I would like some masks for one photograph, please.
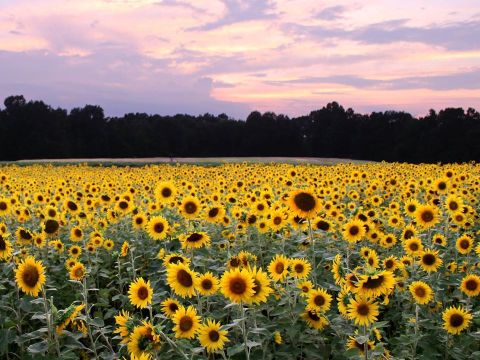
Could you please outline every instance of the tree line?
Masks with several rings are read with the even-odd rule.
[[[26,101],[22,95],[8,96],[0,113],[0,160],[110,157],[114,158],[137,157],[221,157],[277,156],[312,157],[331,157],[380,161],[421,162],[463,162],[480,160],[480,114],[475,109],[447,108],[438,112],[431,110],[427,116],[416,118],[407,112],[389,111],[360,114],[349,108],[345,109],[335,101],[307,115],[293,118],[280,114],[254,111],[244,120],[231,119],[226,114],[214,115],[208,113],[197,116],[182,114],[171,116],[150,115],[143,113],[130,113],[120,117],[105,117],[102,107],[89,105],[69,111],[59,108],[54,108],[41,101]]]

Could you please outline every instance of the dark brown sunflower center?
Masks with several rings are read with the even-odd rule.
[[[39,271],[36,267],[32,265],[28,265],[24,270],[22,275],[22,279],[25,284],[27,284],[27,286],[32,288],[36,286],[40,277]]]
[[[460,247],[463,249],[468,249],[470,245],[470,242],[466,239],[462,239],[460,242]]]
[[[184,206],[185,212],[188,214],[194,214],[197,210],[197,205],[195,203],[191,202],[187,202]]]
[[[360,304],[359,306],[358,304],[357,310],[358,314],[362,316],[367,316],[369,314],[370,310],[368,304]]]
[[[137,217],[136,219],[135,217],[135,222],[137,225],[141,225],[143,222],[143,218],[141,217]]]
[[[208,215],[209,217],[213,218],[217,216],[219,212],[219,209],[217,208],[213,208],[209,210]]]
[[[142,286],[138,289],[137,294],[139,298],[139,299],[143,300],[147,299],[148,295],[149,295],[149,291],[148,290],[145,286]]]
[[[197,242],[203,239],[203,235],[198,233],[192,233],[192,234],[188,236],[186,240],[189,242]]]
[[[277,225],[281,224],[282,220],[281,218],[277,216],[277,217],[274,218],[273,221],[274,224]]]
[[[77,267],[79,268],[75,269],[75,277],[79,278],[82,277],[83,277],[84,273],[82,268],[81,267]],[[140,290],[139,292],[139,296],[140,298]],[[141,290],[143,288],[139,289]],[[143,301],[143,298],[142,299]]]
[[[305,192],[302,192],[295,195],[293,200],[295,204],[296,207],[302,211],[308,212],[314,209],[316,205],[316,201],[314,197],[310,194]]]
[[[193,322],[191,318],[188,316],[184,316],[180,319],[179,326],[179,327],[181,331],[186,332],[190,330],[193,326]]]
[[[21,229],[20,232],[20,237],[25,240],[30,240],[32,239],[32,235],[27,231],[23,229]]]
[[[465,286],[469,291],[475,291],[478,287],[479,285],[477,281],[473,279],[469,279],[471,280],[466,281]]]
[[[172,190],[170,188],[166,187],[162,189],[161,193],[164,198],[167,198],[171,196],[172,194]]]
[[[330,227],[330,224],[328,222],[321,220],[319,221],[318,221],[316,225],[317,229],[324,231],[328,231]]]
[[[314,312],[311,311],[307,311],[308,316],[311,320],[315,321],[319,321],[320,319],[318,315]]]
[[[71,211],[75,211],[79,208],[78,207],[74,202],[70,201],[68,201],[67,204],[68,209],[70,209]]]
[[[460,314],[454,314],[452,315],[451,316],[449,322],[452,327],[459,327],[464,323],[464,319],[462,315]]]
[[[385,267],[388,269],[392,268],[394,265],[394,264],[393,260],[390,259],[385,262]]]
[[[6,203],[2,201],[1,203],[0,201],[0,210],[3,211],[7,210],[8,207]]]
[[[414,235],[413,231],[409,230],[406,230],[404,235],[404,239],[408,240],[409,239]]]
[[[173,302],[169,304],[168,307],[170,311],[174,313],[175,312],[178,310],[178,305],[175,303]]]
[[[236,267],[240,266],[240,259],[236,258],[231,258],[229,262],[230,266],[232,267]]]
[[[218,331],[214,330],[210,330],[208,334],[209,338],[212,342],[216,342],[220,339],[220,335]]]
[[[177,272],[177,280],[182,286],[187,287],[191,287],[193,284],[193,280],[191,275],[186,270],[182,269]]]
[[[417,286],[414,290],[415,293],[417,297],[422,298],[426,296],[426,292],[425,288],[421,286]]]
[[[79,229],[75,229],[74,233],[76,237],[81,237],[82,235],[82,231]]]
[[[45,222],[45,232],[48,234],[54,234],[59,228],[59,224],[56,220],[50,219]]]
[[[381,286],[384,282],[384,276],[382,275],[380,275],[376,278],[368,277],[368,279],[367,281],[363,283],[363,287],[369,289],[375,289]]]
[[[358,226],[354,225],[349,228],[349,231],[350,235],[354,236],[358,234],[360,231]]]
[[[447,186],[445,182],[440,182],[438,185],[438,189],[443,190],[445,190]]]
[[[304,269],[304,268],[303,264],[296,264],[294,267],[295,272],[300,274],[303,273]]]
[[[202,279],[201,285],[203,289],[208,290],[212,289],[213,285],[212,281],[209,279],[204,279],[203,281]]]
[[[77,255],[79,251],[78,248],[72,248],[71,251],[71,253],[75,255],[76,253]]]
[[[240,295],[244,294],[247,288],[247,285],[244,279],[240,277],[236,277],[238,278],[233,278],[230,282],[230,290],[235,294]]]
[[[421,218],[425,223],[430,222],[434,219],[434,215],[433,214],[430,210],[426,210],[421,213]]]
[[[315,295],[314,301],[315,305],[320,306],[321,306],[325,304],[325,299],[323,295],[317,295],[316,297]]]
[[[423,264],[427,265],[427,266],[435,264],[436,260],[436,259],[435,255],[431,254],[425,254],[422,258],[422,260]]]
[[[261,291],[262,287],[261,283],[256,279],[254,281],[253,291],[254,289],[254,295],[258,294]]]
[[[6,249],[6,242],[3,237],[3,236],[0,235],[0,251],[5,251]]]
[[[418,243],[414,242],[413,242],[411,243],[410,243],[409,247],[411,251],[416,251],[420,248],[419,247]]]
[[[458,203],[454,201],[450,201],[448,205],[449,209],[453,211],[457,210],[459,207]]]
[[[283,273],[284,269],[285,268],[283,263],[282,262],[278,262],[280,263],[277,263],[275,267],[275,271],[277,274],[281,274]]]
[[[159,222],[158,222],[154,224],[153,228],[154,232],[158,233],[162,233],[164,231],[164,227],[165,228],[163,223]]]

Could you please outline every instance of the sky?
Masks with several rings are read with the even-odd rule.
[[[10,95],[23,94],[27,100],[41,100],[54,107],[72,108],[90,104],[102,106],[107,116],[117,116],[132,112],[157,113],[163,115],[186,113],[195,115],[207,112],[215,114],[225,113],[234,118],[244,118],[253,110],[277,112],[291,116],[306,115],[334,100],[361,113],[390,110],[404,110],[417,116],[426,115],[431,108],[438,110],[448,107],[480,108],[480,0],[371,0],[367,1],[269,0],[0,0],[0,100]]]

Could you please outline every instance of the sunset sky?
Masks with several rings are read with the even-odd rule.
[[[361,113],[384,110],[404,110],[416,115],[425,115],[430,108],[460,107],[480,109],[480,0],[372,0],[368,1],[254,0],[191,1],[183,0],[0,0],[0,99],[15,94],[22,94],[28,99],[42,100],[51,105],[70,109],[88,104],[101,105],[109,116],[133,112],[168,114],[187,113],[195,115],[207,112],[218,114],[223,112],[237,118],[245,118],[251,110],[270,111],[296,116],[306,114],[334,100]]]

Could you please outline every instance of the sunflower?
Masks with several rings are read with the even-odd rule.
[[[168,181],[166,181],[158,183],[155,189],[155,197],[158,203],[162,204],[166,204],[171,202],[175,199],[177,192],[177,190],[175,186],[172,182]]]
[[[312,282],[308,280],[304,280],[306,281],[299,282],[297,285],[297,289],[298,287],[301,291],[301,296],[305,297],[309,297],[308,296],[310,292],[313,288],[314,287]]]
[[[174,253],[172,253],[164,257],[163,262],[166,268],[167,266],[167,269],[170,265],[175,264],[183,264],[187,265],[190,263],[190,259],[180,254]]]
[[[415,282],[410,283],[409,290],[416,303],[424,305],[424,304],[428,304],[433,298],[433,291],[429,285],[422,281],[415,281]]]
[[[471,297],[480,295],[480,276],[472,274],[465,276],[462,280],[460,288],[462,292],[464,292],[467,296]]]
[[[219,287],[219,279],[216,277],[210,272],[207,272],[199,276],[199,279],[197,289],[200,294],[206,296],[214,295],[218,291]]]
[[[181,263],[170,265],[167,269],[167,281],[169,285],[173,290],[176,294],[182,297],[191,297],[195,295],[195,290],[198,286],[198,277],[197,273],[193,271],[186,264]]]
[[[271,211],[269,215],[270,218],[268,222],[269,228],[274,231],[279,231],[285,227],[288,223],[289,216],[286,212],[280,209],[276,209],[276,210]]]
[[[314,311],[316,313],[322,313],[327,311],[330,309],[330,305],[332,300],[332,296],[323,289],[314,289],[309,292],[308,297],[308,303],[307,308]]]
[[[447,245],[447,241],[445,236],[442,234],[434,234],[432,238],[432,243],[445,247]]]
[[[28,256],[20,262],[18,266],[15,270],[15,279],[18,287],[25,293],[32,296],[37,297],[39,292],[41,288],[45,283],[46,280],[44,267],[41,261],[36,261],[33,256]]]
[[[273,292],[272,288],[270,286],[270,280],[267,274],[261,268],[257,269],[255,266],[250,272],[253,278],[254,284],[253,288],[254,294],[245,302],[250,303],[259,304],[267,301],[268,296]]]
[[[313,229],[315,230],[319,230],[323,232],[328,232],[332,230],[333,228],[333,226],[331,222],[322,218],[314,218],[311,224]]]
[[[125,215],[133,211],[134,207],[133,203],[124,199],[120,199],[115,205],[114,210],[118,213],[124,215]]]
[[[365,297],[360,296],[356,295],[354,299],[352,298],[349,303],[347,307],[347,315],[350,319],[354,321],[355,325],[362,326],[368,326],[376,321],[379,314],[378,308],[378,304],[373,300],[369,300]]]
[[[211,353],[223,349],[225,342],[229,341],[227,337],[228,331],[224,330],[221,330],[221,324],[213,320],[208,319],[206,324],[202,325],[199,330],[198,339],[201,345],[207,349],[207,352]]]
[[[225,211],[222,205],[218,204],[219,205],[216,204],[212,205],[206,209],[204,219],[212,223],[220,223],[225,215]]]
[[[153,352],[158,348],[160,341],[160,336],[156,334],[154,326],[150,322],[143,321],[141,326],[135,326],[129,338],[127,347],[130,354],[138,358],[145,358],[149,353]]]
[[[274,281],[283,281],[286,277],[288,274],[288,269],[289,261],[284,255],[278,254],[277,254],[274,259],[272,259],[268,267],[268,271],[271,277]]]
[[[460,334],[464,330],[469,326],[472,319],[472,315],[462,307],[449,307],[443,312],[442,317],[444,324],[444,328],[448,333],[456,335]]]
[[[82,251],[82,250],[79,246],[75,245],[71,245],[68,251],[69,255],[73,258],[77,258],[81,255]]]
[[[288,200],[288,204],[293,213],[301,218],[310,219],[315,217],[319,211],[321,206],[319,199],[315,195],[312,191],[308,190],[296,190],[289,193]]]
[[[319,330],[321,330],[326,327],[329,323],[329,321],[324,316],[318,315],[315,311],[308,309],[306,309],[302,314],[301,316],[305,321],[309,327]]]
[[[194,233],[184,234],[180,235],[179,239],[181,243],[183,249],[187,249],[200,248],[204,246],[208,246],[210,243],[210,238],[208,234],[204,232],[192,232]]]
[[[128,294],[129,292],[129,297],[131,304],[141,309],[145,308],[152,303],[153,291],[150,284],[150,281],[145,282],[145,281],[142,277],[138,278],[130,284]]]
[[[251,273],[248,270],[235,268],[224,272],[220,281],[221,290],[222,294],[226,297],[231,301],[235,303],[244,302],[250,302],[255,293],[254,289],[255,283]]]
[[[366,232],[363,222],[361,220],[357,220],[353,219],[355,220],[351,220],[344,226],[342,234],[344,239],[351,243],[354,243],[359,241],[365,236]]]
[[[297,278],[302,279],[307,278],[311,270],[311,266],[309,262],[307,260],[303,259],[291,259],[289,263],[292,275]]]
[[[363,343],[358,342],[356,338],[350,335],[346,345],[346,346],[348,350],[353,349],[358,349],[363,356],[365,349],[365,344]],[[374,346],[374,341],[368,341],[367,344],[368,349],[366,350],[370,351],[373,350]]]
[[[134,326],[134,322],[128,311],[122,310],[121,310],[119,314],[119,315],[114,316],[117,327],[113,332],[120,335],[123,339],[122,338],[122,343],[127,343],[130,335],[133,331]]]
[[[106,239],[103,244],[103,246],[106,250],[111,251],[114,247],[114,241],[110,239]]]
[[[450,195],[446,198],[445,202],[445,206],[448,212],[452,214],[453,214],[463,207],[463,200],[459,197],[454,195]]]
[[[73,241],[80,241],[82,240],[84,235],[82,230],[80,227],[76,226],[70,230],[70,239]]]
[[[119,254],[123,257],[126,257],[128,253],[129,249],[129,243],[126,241],[124,241],[121,248],[121,254]]]
[[[52,237],[56,235],[57,234],[60,227],[60,225],[58,221],[54,219],[48,219],[43,223],[42,227],[43,231],[47,236]]]
[[[64,245],[62,241],[60,240],[54,240],[50,242],[49,245],[55,249],[58,253],[63,253],[64,251]]]
[[[275,331],[273,335],[274,335],[274,342],[278,345],[282,344],[283,340],[282,339],[281,333],[279,331]]]
[[[350,300],[350,291],[348,287],[344,286],[342,286],[340,291],[337,296],[336,301],[337,299],[337,306],[340,314],[344,317],[348,319],[348,307]]]
[[[77,262],[70,268],[69,275],[71,280],[75,280],[79,281],[82,280],[86,273],[85,267],[81,262]]]
[[[423,245],[419,237],[413,237],[403,242],[404,243],[404,247],[405,253],[411,256],[419,256],[423,251]]]
[[[384,269],[393,272],[398,266],[398,260],[395,256],[391,255],[383,260],[383,265]]]
[[[419,262],[422,269],[428,272],[436,272],[443,262],[441,258],[440,259],[438,250],[434,250],[428,249],[427,250],[422,252],[420,256],[420,262]]]
[[[5,216],[9,214],[11,210],[10,203],[7,199],[3,198],[0,198],[0,216]]]
[[[31,244],[32,240],[33,240],[33,236],[30,230],[26,229],[22,227],[18,227],[15,233],[17,240],[20,245],[27,245]]]
[[[364,296],[371,297],[377,297],[381,295],[389,295],[394,288],[395,282],[395,278],[392,272],[383,270],[374,275],[361,275],[358,282],[354,292]]]
[[[144,229],[147,223],[147,218],[145,214],[141,213],[136,213],[132,218],[132,227],[137,230],[141,230]]]
[[[61,310],[59,313],[59,317],[56,321],[55,323],[56,327],[56,333],[60,335],[65,327],[67,327],[71,322],[72,324],[74,320],[78,315],[85,307],[85,304],[81,304],[76,306],[72,304],[66,309],[62,312]]]
[[[9,240],[6,239],[6,235],[4,234],[0,234],[0,259],[8,259],[12,254],[12,246]]]
[[[80,207],[74,201],[70,200],[65,200],[63,204],[63,208],[69,213],[74,216],[79,214],[81,211]]]
[[[146,230],[150,237],[155,240],[160,240],[165,238],[169,229],[169,225],[166,219],[161,216],[157,216],[152,218],[151,218],[147,225],[146,226]]]
[[[456,244],[456,248],[458,252],[465,255],[471,252],[472,249],[474,244],[473,239],[469,234],[464,234],[457,239]]]
[[[183,338],[192,339],[196,334],[200,328],[200,318],[197,314],[196,309],[192,306],[185,308],[184,306],[180,306],[180,307],[175,313],[172,318],[174,325],[173,329],[176,338]]]
[[[200,211],[200,203],[198,199],[192,196],[188,196],[183,199],[180,205],[180,211],[183,216],[188,219],[193,219],[197,217]]]
[[[438,209],[431,205],[420,205],[416,210],[415,214],[415,218],[417,222],[422,228],[427,229],[432,227],[439,222],[439,216]]]
[[[173,298],[168,298],[162,302],[161,305],[161,309],[164,314],[169,317],[172,317],[175,313],[180,307],[181,306],[178,300],[177,300]]]

